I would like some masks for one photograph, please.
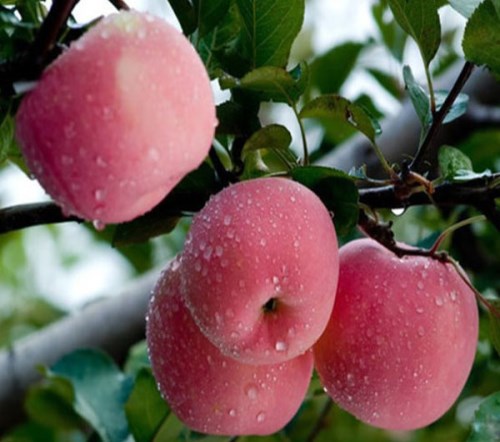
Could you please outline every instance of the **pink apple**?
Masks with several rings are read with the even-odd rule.
[[[301,354],[310,348],[324,330],[333,306],[338,276],[338,251],[334,225],[326,208],[314,193],[299,183],[283,178],[262,178],[231,185],[212,198],[194,219],[182,256],[183,278],[183,290],[187,304],[196,322],[206,336],[225,354],[246,363],[263,364],[283,362]]]
[[[215,109],[210,82],[203,64],[188,40],[174,28],[162,20],[147,14],[129,11],[108,16],[70,46],[44,73],[35,88],[24,97],[16,118],[16,134],[29,167],[45,189],[66,212],[90,220],[111,223],[127,221],[151,209],[190,171],[198,166],[208,154],[215,127]]]
[[[298,409],[305,396],[312,372],[312,355],[310,351],[290,361],[275,365],[252,366],[243,364],[225,356],[205,338],[194,322],[180,295],[180,272],[177,261],[163,274],[155,289],[149,308],[147,327],[147,341],[153,372],[162,393],[172,410],[185,425],[197,431],[218,435],[270,434],[276,432],[290,421]]]
[[[471,369],[474,358],[478,333],[478,313],[474,293],[460,277],[453,266],[427,257],[398,257],[373,240],[361,239],[349,243],[341,248],[339,253],[340,267],[339,282],[335,306],[326,330],[314,347],[316,369],[327,392],[337,404],[363,421],[377,427],[399,430],[410,430],[428,425],[443,415],[454,403],[462,390]]]

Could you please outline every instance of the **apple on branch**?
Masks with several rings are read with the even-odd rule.
[[[407,256],[400,258],[372,239],[353,240],[339,250],[340,272],[336,302],[327,328],[314,347],[315,367],[327,392],[338,405],[364,422],[380,428],[399,430],[410,430],[426,426],[440,418],[456,401],[469,375],[474,359],[478,334],[478,312],[474,293],[461,277],[452,264],[421,256]]]
[[[130,11],[123,11],[105,18],[76,41],[46,69],[35,88],[24,97],[16,117],[16,136],[31,172],[66,213],[103,224],[128,221],[150,210],[189,172],[197,167],[206,157],[210,147],[216,123],[215,109],[210,82],[203,63],[189,41],[171,25],[149,14]]]
[[[214,196],[194,218],[182,255],[182,292],[195,321],[207,338],[225,354],[245,363],[264,364],[283,362],[304,353],[314,344],[325,328],[334,303],[338,276],[338,250],[335,230],[330,214],[317,195],[301,184],[285,178],[259,178],[229,186]]]

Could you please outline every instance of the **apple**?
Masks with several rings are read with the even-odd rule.
[[[105,18],[76,41],[46,69],[34,89],[23,98],[16,117],[16,136],[30,170],[46,190],[67,214],[102,223],[115,223],[130,220],[151,209],[190,171],[197,167],[208,154],[216,123],[215,110],[210,81],[201,60],[187,39],[171,25],[149,14],[132,11],[123,11]]]
[[[183,277],[182,282],[186,303],[202,332],[225,354],[245,363],[254,364],[267,364],[283,362],[299,355],[308,350],[319,337],[325,328],[333,306],[338,276],[338,250],[335,230],[330,214],[317,196],[302,184],[283,178],[259,178],[229,186],[211,198],[202,210],[194,217],[182,256]]]
[[[478,312],[474,293],[460,277],[453,265],[424,256],[407,256],[400,258],[372,239],[361,239],[350,242],[339,251],[340,271],[336,301],[328,326],[314,347],[315,366],[326,391],[338,405],[364,422],[380,428],[396,430],[411,430],[426,426],[440,418],[455,402],[465,384],[474,360],[478,331]]]
[[[291,420],[305,397],[313,367],[311,351],[289,361],[280,364],[256,366],[243,364],[221,354],[219,350],[208,341],[198,328],[184,304],[181,294],[179,261],[175,262],[164,272],[156,286],[149,305],[146,335],[152,369],[162,395],[178,418],[187,426],[196,431],[220,435],[271,434],[279,430]]]

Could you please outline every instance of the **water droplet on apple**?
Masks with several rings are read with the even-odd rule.
[[[97,202],[102,202],[105,198],[105,193],[103,189],[96,189],[94,192],[94,197]]]
[[[92,223],[94,227],[97,231],[103,231],[105,229],[106,225],[105,223],[99,220],[93,220]]]
[[[251,383],[247,385],[244,390],[247,397],[251,400],[256,400],[258,395],[258,388],[255,384]]]
[[[417,330],[418,335],[421,337],[423,337],[425,335],[425,331],[424,327],[420,326],[419,326]]]
[[[287,344],[283,341],[277,341],[275,345],[275,350],[279,352],[283,352],[287,350]]]
[[[262,411],[258,413],[256,417],[257,422],[259,422],[260,423],[264,421],[266,416],[265,414],[266,413]]]
[[[439,307],[443,306],[444,302],[443,298],[439,296],[435,298],[435,304]]]
[[[223,222],[225,226],[229,226],[231,224],[232,218],[230,215],[226,215],[223,220]]]

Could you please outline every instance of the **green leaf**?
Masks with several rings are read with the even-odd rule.
[[[195,31],[197,25],[196,18],[196,12],[193,6],[189,0],[168,0],[178,20],[185,35],[189,35]]]
[[[113,245],[118,246],[142,242],[159,235],[171,232],[177,224],[181,216],[186,212],[196,212],[200,210],[212,194],[219,190],[220,185],[216,180],[214,171],[208,163],[203,162],[200,167],[186,176],[155,208],[143,215],[129,222],[117,225],[113,239]]]
[[[271,124],[254,133],[246,142],[243,148],[243,153],[250,151],[254,151],[262,149],[279,150],[286,150],[289,148],[292,141],[292,136],[286,127],[276,124]]]
[[[236,0],[242,21],[242,29],[235,49],[240,52],[248,63],[249,70],[264,66],[286,67],[292,44],[302,26],[305,8],[305,0]]]
[[[149,368],[142,368],[137,374],[135,381],[134,387],[125,406],[125,411],[131,432],[136,442],[148,442],[152,441],[165,420],[169,413],[169,408],[157,389],[156,382]]]
[[[466,442],[487,442],[500,440],[500,391],[491,395],[482,401],[478,409],[475,414],[474,422],[472,424],[472,432]]]
[[[468,107],[469,99],[468,94],[460,93],[457,97],[443,120],[443,125],[453,121],[466,113]],[[448,95],[448,91],[435,91],[436,110],[440,110],[446,99]],[[429,122],[431,119],[430,114],[429,116]]]
[[[302,63],[290,71],[287,71],[283,68],[268,66],[255,69],[248,73],[239,81],[235,80],[231,87],[237,87],[241,89],[256,92],[260,101],[269,101],[282,102],[290,104],[297,102],[304,92],[308,83],[309,77],[309,70],[306,63]],[[221,88],[226,89],[224,79],[221,79]]]
[[[495,6],[491,0],[484,0],[477,8],[469,20],[466,27],[462,44],[466,59],[478,65],[485,65],[492,70],[495,75],[500,76],[500,17]]]
[[[78,350],[65,356],[50,368],[46,374],[49,379],[55,376],[67,380],[73,388],[74,399],[73,404],[74,410],[90,424],[99,435],[103,442],[123,442],[129,434],[128,426],[123,407],[129,395],[131,386],[130,379],[124,376],[123,374],[109,357],[100,351],[87,349],[89,350]]]
[[[231,3],[231,0],[195,0],[193,1],[198,24],[197,22],[199,37],[202,37],[206,35],[216,27],[222,20],[227,13]]]
[[[291,172],[292,178],[314,191],[319,197],[328,209],[333,212],[335,227],[339,236],[347,234],[356,226],[358,218],[358,201],[359,197],[357,188],[352,178],[344,172],[330,168],[317,166],[295,167]]]
[[[472,164],[469,158],[458,149],[451,146],[445,145],[440,148],[438,155],[438,159],[442,177],[446,180],[454,180],[460,170],[472,171]]]
[[[405,65],[403,68],[403,76],[406,88],[418,117],[420,119],[422,126],[426,126],[429,122],[430,110],[430,101],[429,97],[427,93],[415,80],[410,67]]]
[[[470,18],[475,10],[483,0],[448,0],[448,3],[458,12],[466,18]]]
[[[438,3],[434,0],[387,0],[397,22],[416,42],[425,65],[427,67],[435,56],[440,44],[441,35],[441,30],[438,11]]]
[[[400,99],[402,96],[402,89],[397,79],[392,75],[375,68],[369,68],[365,70],[390,94],[397,99]]]
[[[145,367],[149,367],[150,365],[146,340],[142,340],[130,348],[128,356],[124,368],[125,373],[130,374],[136,375],[139,371],[141,369]]]
[[[301,119],[308,118],[332,119],[344,123],[353,127],[360,132],[364,134],[367,138],[373,142],[376,136],[382,132],[377,121],[363,108],[338,95],[323,95],[312,100],[303,107],[299,115]]]
[[[495,310],[495,313],[490,310],[488,311],[489,315],[490,337],[491,342],[499,355],[500,355],[500,317],[496,315],[500,314],[500,300],[488,300]]]
[[[352,72],[361,53],[368,45],[364,43],[346,42],[329,50],[329,51],[315,59],[311,66],[311,86],[318,89],[321,94],[339,93],[341,87]]]
[[[393,20],[388,21],[386,18],[387,7],[386,2],[376,2],[372,8],[373,17],[381,35],[384,44],[397,61],[401,63],[403,62],[403,58],[404,50],[408,36],[397,23]]]

